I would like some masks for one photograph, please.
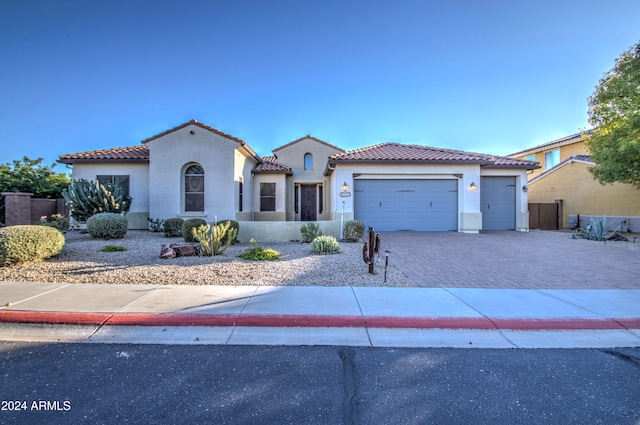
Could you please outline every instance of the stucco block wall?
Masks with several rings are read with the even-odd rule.
[[[240,243],[248,243],[252,238],[259,243],[270,242],[282,242],[297,241],[301,239],[300,228],[307,223],[303,222],[288,221],[271,222],[247,221],[249,222],[239,222],[239,232],[237,237]],[[340,221],[317,221],[323,234],[333,236],[337,239],[340,237]]]
[[[529,203],[552,203],[559,199],[563,199],[563,207],[562,228],[569,228],[568,216],[572,215],[621,216],[640,216],[640,191],[631,185],[619,183],[603,186],[596,181],[588,170],[589,164],[574,162],[563,166],[534,182],[529,184]]]

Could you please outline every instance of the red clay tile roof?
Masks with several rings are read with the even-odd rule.
[[[133,146],[100,150],[91,151],[60,155],[58,162],[60,163],[71,164],[79,162],[95,162],[99,161],[122,162],[149,162],[149,152],[147,147],[143,145],[138,146]]]
[[[342,162],[428,162],[465,163],[486,164],[491,162],[487,155],[466,152],[418,145],[408,145],[396,143],[384,143],[333,155],[328,158],[331,164]]]
[[[260,174],[272,173],[292,175],[293,174],[291,168],[277,162],[277,158],[274,156],[264,156],[262,158],[263,162],[257,165],[253,168],[253,172]]]
[[[273,153],[282,149],[290,146],[306,139],[310,139],[334,149],[335,149],[341,152],[345,152],[344,150],[336,146],[330,144],[322,140],[309,135],[300,138],[279,147],[272,150]]]
[[[493,162],[491,164],[483,165],[483,168],[520,168],[531,169],[529,170],[540,168],[540,166],[538,162],[521,159],[507,157],[495,156],[490,156]]]
[[[344,163],[414,163],[433,164],[437,163],[474,164],[489,168],[521,168],[530,169],[539,168],[538,162],[462,151],[417,145],[408,145],[396,143],[383,143],[372,146],[333,155],[329,157],[328,165]]]

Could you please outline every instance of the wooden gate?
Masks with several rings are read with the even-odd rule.
[[[552,230],[559,230],[558,209],[558,203],[528,203],[529,215],[529,229]]]

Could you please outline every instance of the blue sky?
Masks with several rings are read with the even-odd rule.
[[[51,163],[61,154],[139,144],[144,139],[194,118],[246,141],[260,155],[270,155],[272,149],[309,134],[348,150],[390,141],[505,155],[587,129],[587,100],[603,74],[613,66],[615,58],[640,39],[640,2],[634,0],[584,1],[366,1],[362,0],[216,1],[88,1],[84,0],[30,1],[0,0],[0,79],[3,89],[0,98],[1,164],[27,156]]]

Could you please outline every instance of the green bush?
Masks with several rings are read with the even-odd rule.
[[[100,249],[101,252],[117,252],[126,251],[126,248],[122,246],[111,245],[107,245]]]
[[[250,242],[253,246],[247,249],[244,253],[240,254],[240,257],[246,260],[255,261],[272,261],[276,260],[280,258],[280,254],[278,251],[271,249],[266,249],[263,247],[258,245],[252,238]]]
[[[201,226],[205,226],[208,224],[205,220],[197,218],[192,218],[194,219],[189,219],[185,221],[182,225],[182,235],[186,243],[187,242],[197,242],[192,232],[192,228],[197,228]]]
[[[236,233],[236,235],[232,241],[231,242],[232,244],[237,242],[237,235],[239,231],[239,224],[237,221],[233,220],[225,219],[226,220],[222,220],[218,221],[218,224],[225,224],[228,222],[232,223],[231,224],[231,229],[235,229]],[[225,235],[224,239],[222,241],[225,245],[227,241],[227,236]]]
[[[60,231],[53,227],[34,225],[19,225],[0,228],[0,265],[5,266],[32,261],[38,261],[58,255],[62,250],[65,243],[65,237]]]
[[[301,231],[302,241],[304,243],[308,243],[314,240],[318,236],[322,235],[322,231],[317,223],[309,223],[305,226],[302,226],[300,230]]]
[[[124,214],[129,211],[132,199],[130,196],[126,196],[124,191],[118,186],[107,182],[102,185],[97,179],[93,181],[88,181],[84,179],[73,180],[67,189],[63,190],[62,193],[70,210],[70,214],[72,218],[80,222],[85,222],[92,216],[99,213],[106,212],[120,214]]]
[[[356,242],[362,239],[365,229],[365,225],[363,222],[356,220],[350,220],[345,223],[343,231],[344,240],[345,239],[351,242]]]
[[[165,220],[163,224],[164,232],[165,237],[178,237],[182,236],[182,225],[184,224],[184,220],[180,218],[170,218]]]
[[[323,236],[321,235],[314,239],[311,243],[312,252],[317,253],[332,253],[340,251],[340,247],[338,241],[332,236]]]
[[[88,218],[86,224],[88,233],[94,238],[102,238],[106,239],[111,238],[122,238],[126,235],[128,228],[128,220],[124,215],[113,213],[98,213]]]

